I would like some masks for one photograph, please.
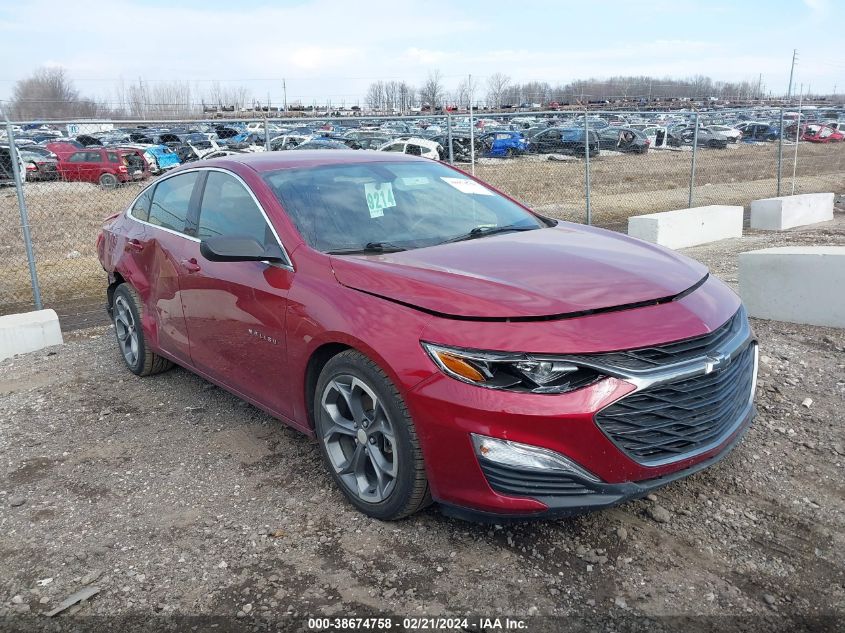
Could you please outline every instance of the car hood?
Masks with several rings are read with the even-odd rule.
[[[382,255],[332,256],[332,264],[336,280],[345,286],[445,317],[486,320],[537,319],[563,317],[671,299],[702,282],[708,270],[700,264],[666,249],[616,233],[567,223],[552,228],[501,235]]]

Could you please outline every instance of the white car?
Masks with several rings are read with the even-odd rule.
[[[712,132],[723,135],[728,138],[728,142],[735,143],[742,139],[742,132],[735,128],[722,125],[710,125],[706,127]]]
[[[401,137],[385,144],[379,147],[379,151],[396,152],[424,157],[436,160],[441,160],[442,146],[434,141],[418,137]]]

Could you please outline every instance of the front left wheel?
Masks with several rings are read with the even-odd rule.
[[[412,420],[399,391],[381,368],[366,356],[354,350],[348,350],[331,358],[321,372],[314,394],[315,429],[323,458],[332,476],[350,502],[363,513],[381,520],[397,520],[413,514],[431,502],[422,454]]]

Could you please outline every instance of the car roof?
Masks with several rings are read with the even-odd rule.
[[[284,169],[306,167],[315,167],[328,165],[407,161],[427,162],[432,159],[403,154],[370,150],[309,150],[245,153],[218,159],[203,161],[201,167],[232,167],[234,163],[244,166],[260,173]],[[190,164],[195,168],[201,165]]]

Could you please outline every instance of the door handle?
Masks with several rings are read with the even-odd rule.
[[[179,262],[185,270],[189,273],[200,272],[201,268],[198,264],[195,258],[189,259],[184,259]]]
[[[136,251],[134,252],[139,252],[143,251],[144,247],[143,243],[136,239],[130,239],[126,244],[126,249]]]

